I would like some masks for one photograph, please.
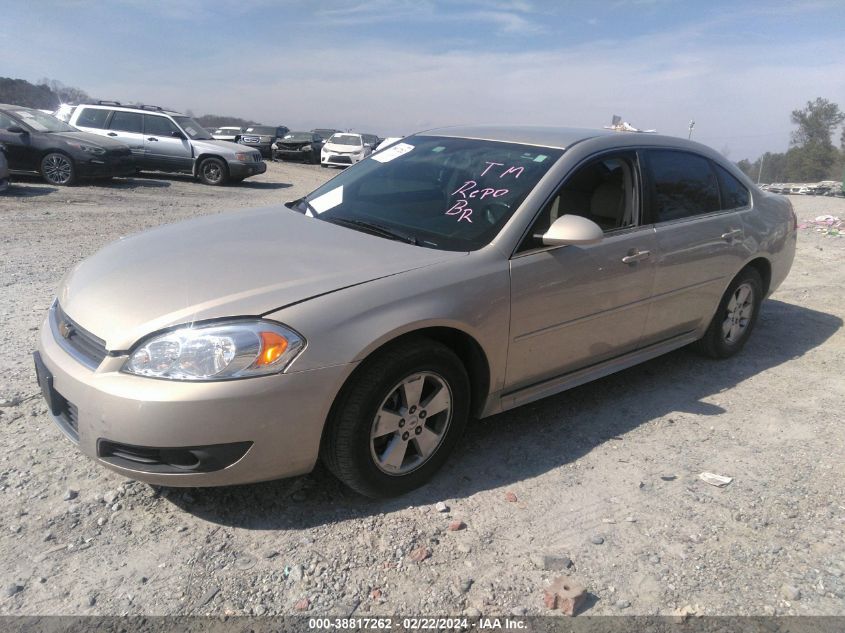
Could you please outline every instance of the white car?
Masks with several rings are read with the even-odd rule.
[[[228,126],[223,126],[215,129],[212,133],[213,139],[218,140],[232,142],[237,142],[237,137],[241,135],[243,131],[242,127]]]
[[[371,154],[373,150],[372,145],[365,143],[361,134],[353,133],[336,133],[327,140],[321,151],[321,167],[336,166],[346,167],[362,160]]]

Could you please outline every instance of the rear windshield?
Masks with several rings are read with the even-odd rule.
[[[9,113],[16,117],[27,126],[38,132],[76,132],[78,130],[53,116],[34,109],[18,108],[20,109],[9,110]]]
[[[360,230],[376,232],[373,227],[387,229],[425,247],[456,251],[470,251],[483,247],[495,237],[533,188],[562,154],[563,150],[484,140],[423,136],[412,136],[372,155],[348,169],[301,200],[292,204],[291,208],[316,218]]]

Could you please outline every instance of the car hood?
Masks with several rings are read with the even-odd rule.
[[[105,341],[107,349],[115,351],[127,350],[143,336],[170,326],[223,317],[256,316],[330,292],[463,256],[467,253],[433,250],[375,236],[310,218],[281,206],[208,216],[147,231],[110,244],[69,272],[59,290],[58,301],[67,315],[85,329]]]
[[[339,153],[356,153],[360,152],[363,148],[362,146],[346,145],[326,142],[324,146],[325,149],[331,151]]]
[[[81,131],[75,131],[73,132],[55,132],[48,134],[52,138],[59,138],[66,141],[81,143],[105,149],[124,149],[128,147],[125,143],[97,134]]]
[[[233,142],[218,140],[204,140],[191,140],[191,145],[193,146],[195,155],[205,152],[226,153],[232,154],[244,151],[244,146]]]

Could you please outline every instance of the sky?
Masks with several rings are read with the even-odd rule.
[[[0,22],[0,75],[36,81],[46,77],[81,89],[98,98],[151,103],[183,111],[231,115],[295,129],[330,127],[393,136],[446,125],[509,124],[602,127],[616,114],[636,126],[686,138],[694,119],[693,137],[736,160],[787,149],[792,128],[790,112],[821,95],[845,108],[845,0],[768,1],[574,0],[214,0],[43,0],[36,3],[5,1]]]

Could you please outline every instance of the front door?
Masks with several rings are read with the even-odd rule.
[[[653,227],[639,221],[640,198],[639,170],[635,153],[605,155],[582,166],[568,179],[539,216],[526,240],[511,260],[511,327],[505,390],[512,392],[632,351],[638,347],[646,320],[655,272],[656,244]],[[543,247],[542,242],[533,236],[542,234],[553,221],[566,213],[586,216],[601,226],[605,235],[600,243],[584,246]]]
[[[38,150],[32,145],[32,132],[12,132],[7,128],[14,127],[25,129],[21,123],[0,112],[0,141],[6,148],[5,152],[10,170],[34,171],[38,169]]]
[[[193,165],[192,148],[185,136],[172,121],[166,117],[158,115],[144,114],[144,163],[147,168],[171,171],[190,171]]]

